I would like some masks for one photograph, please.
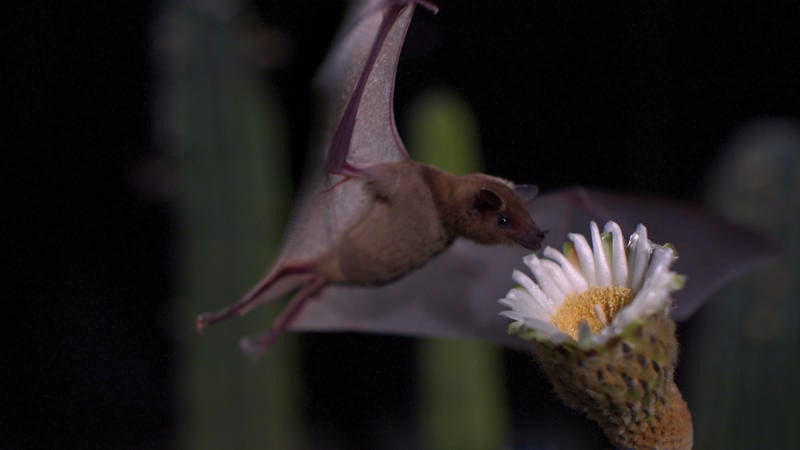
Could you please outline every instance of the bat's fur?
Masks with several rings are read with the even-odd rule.
[[[448,247],[456,237],[461,236],[483,244],[519,244],[531,249],[539,249],[544,235],[532,220],[523,203],[504,180],[482,174],[474,174],[458,177],[435,167],[407,160],[399,162],[376,165],[364,171],[368,177],[365,184],[370,200],[360,217],[342,236],[341,240],[315,262],[313,272],[333,283],[357,285],[379,285],[393,281],[421,266]]]

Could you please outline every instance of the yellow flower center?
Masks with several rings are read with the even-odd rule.
[[[551,318],[551,323],[561,331],[577,340],[579,336],[579,326],[581,322],[586,322],[592,332],[597,333],[607,326],[618,312],[633,300],[634,294],[630,288],[619,286],[595,287],[581,293],[569,295],[565,301]]]

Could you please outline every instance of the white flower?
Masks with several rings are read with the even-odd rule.
[[[532,253],[522,259],[533,274],[536,281],[516,269],[511,277],[519,284],[510,290],[499,302],[512,309],[499,313],[514,321],[509,328],[510,332],[520,333],[524,337],[559,344],[566,341],[577,341],[580,346],[593,346],[603,344],[612,336],[620,334],[627,326],[658,312],[666,314],[671,303],[670,292],[682,286],[684,278],[671,271],[670,266],[677,256],[673,248],[654,244],[648,240],[646,228],[640,224],[625,246],[620,228],[615,222],[607,222],[602,236],[596,223],[590,222],[591,245],[582,234],[569,234],[570,242],[565,244],[563,253],[547,246],[541,259]]]

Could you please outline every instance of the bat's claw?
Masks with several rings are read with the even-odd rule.
[[[413,3],[415,3],[420,5],[434,14],[437,14],[439,10],[438,6],[432,2],[427,0],[413,0]]]

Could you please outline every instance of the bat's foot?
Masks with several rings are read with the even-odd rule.
[[[240,340],[240,347],[244,353],[254,360],[259,360],[274,344],[277,340],[280,334],[280,333],[270,332],[263,336],[244,338]]]
[[[216,313],[204,313],[197,316],[195,325],[198,332],[202,332],[205,328],[218,322],[235,316],[241,316],[245,311],[242,306],[243,305],[235,304]]]
[[[206,328],[208,326],[220,320],[214,318],[215,314],[207,313],[203,313],[198,316],[194,323],[195,328],[197,328],[197,333],[202,333]]]
[[[204,331],[208,324],[209,318],[209,314],[205,313],[197,316],[195,324],[197,332],[199,333]]]
[[[317,277],[312,280],[310,284],[300,291],[296,295],[276,319],[270,331],[258,336],[242,339],[240,342],[241,349],[247,354],[254,359],[258,359],[264,355],[275,343],[280,336],[288,329],[290,325],[299,315],[302,311],[307,301],[312,298],[324,287],[329,283],[323,278]]]
[[[267,276],[235,303],[215,313],[204,313],[197,316],[195,323],[197,331],[201,332],[208,326],[232,317],[240,317],[259,305],[265,302],[272,300],[289,291],[309,284],[312,280],[310,275],[315,269],[315,265],[310,262],[299,262],[301,263],[283,265]]]

